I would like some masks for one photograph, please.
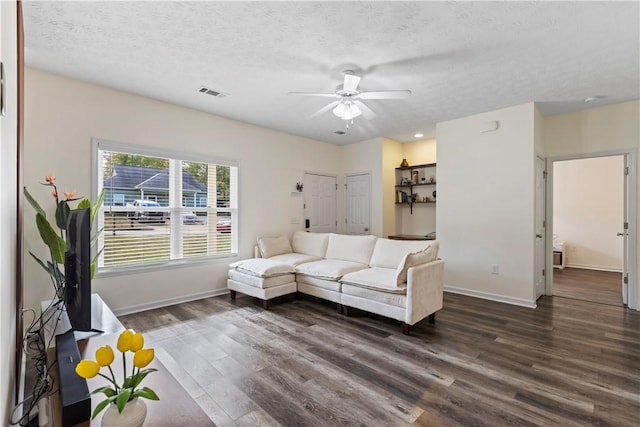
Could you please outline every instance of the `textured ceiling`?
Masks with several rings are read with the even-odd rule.
[[[382,136],[404,142],[412,140],[416,131],[434,137],[437,122],[524,103],[537,101],[544,115],[560,113],[640,98],[640,4],[636,2],[89,2],[23,2],[27,65],[32,67],[290,133],[337,144],[345,144]],[[408,99],[365,101],[378,114],[371,122],[359,116],[344,136],[333,133],[345,129],[345,123],[329,112],[313,119],[308,117],[333,99],[288,96],[286,92],[333,92],[346,68],[362,76],[361,91],[408,89],[414,94]],[[202,85],[228,95],[220,99],[197,92]],[[583,98],[598,96],[597,100],[584,104]]]

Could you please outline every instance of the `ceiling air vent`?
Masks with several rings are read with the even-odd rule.
[[[197,90],[201,93],[202,93],[216,97],[221,98],[226,96],[226,94],[210,89],[206,87],[201,87]]]

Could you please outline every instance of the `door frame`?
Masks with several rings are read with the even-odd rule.
[[[369,232],[371,235],[372,229],[372,192],[372,175],[371,171],[365,171],[359,172],[349,173],[345,174],[345,178],[344,205],[344,215],[345,219],[344,230],[345,234],[347,231],[348,207],[347,192],[347,182],[349,177],[365,175],[369,176],[369,204],[368,208],[369,212]]]
[[[548,240],[547,231],[549,223],[547,220],[548,215],[546,207],[547,201],[547,167],[548,167],[546,159],[536,154],[535,159],[535,192],[534,232],[536,235],[534,242],[534,266],[535,270],[534,277],[534,296],[536,301],[541,296],[546,294],[547,284],[546,285],[548,266],[548,261],[549,255],[547,252],[547,242]],[[539,258],[537,242],[538,225],[537,221],[538,217],[538,202],[543,204],[542,218],[540,218],[542,222],[542,231],[541,235],[542,243],[542,263],[544,271],[540,272],[538,269],[538,264]],[[538,200],[537,188],[538,182],[538,178],[541,178],[543,182],[542,187],[543,194],[541,200]],[[542,289],[541,294],[538,294],[538,284],[539,274],[543,275],[542,284]],[[540,161],[542,166],[541,177],[538,176],[538,167]]]
[[[638,150],[634,148],[591,153],[547,157],[546,208],[547,226],[545,231],[546,235],[546,264],[545,268],[547,272],[545,283],[545,293],[549,296],[553,296],[553,259],[552,255],[553,235],[553,183],[554,179],[553,164],[557,161],[562,161],[617,156],[628,156],[629,162],[628,187],[628,196],[627,203],[629,208],[628,215],[629,226],[628,233],[628,293],[628,308],[639,310],[638,299],[637,232],[637,209],[638,205],[637,170],[636,161]]]

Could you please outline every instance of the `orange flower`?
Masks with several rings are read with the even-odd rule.
[[[45,176],[45,179],[47,183],[53,185],[53,184],[55,180],[55,176],[52,174],[50,174]]]
[[[58,198],[58,194],[56,190],[52,190],[52,196],[57,199]]]
[[[64,191],[64,194],[66,198],[66,200],[68,200],[72,199],[75,195],[76,192],[74,191]]]

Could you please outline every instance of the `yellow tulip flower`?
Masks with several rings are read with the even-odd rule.
[[[135,367],[141,369],[147,366],[154,358],[154,351],[153,347],[148,349],[143,349],[139,350],[134,354],[133,363]]]
[[[76,366],[75,370],[77,374],[83,378],[87,379],[95,377],[99,373],[100,365],[94,361],[88,360],[81,360]]]
[[[109,366],[113,362],[114,358],[114,353],[112,348],[108,345],[106,345],[97,349],[95,354],[97,363],[102,367]]]
[[[129,350],[135,353],[136,352],[143,348],[144,344],[144,339],[142,334],[140,333],[135,333],[132,338],[131,344]]]
[[[125,352],[129,350],[131,346],[132,339],[134,334],[131,330],[124,330],[120,335],[117,342],[117,349],[121,352]]]

